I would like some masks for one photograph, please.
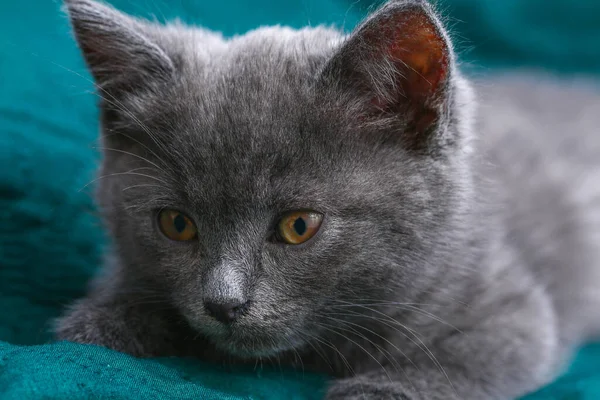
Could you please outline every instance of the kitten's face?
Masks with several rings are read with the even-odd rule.
[[[328,30],[297,32],[283,29],[261,30],[230,42],[203,32],[194,34],[182,28],[166,30],[145,26],[135,27],[146,35],[150,55],[139,67],[156,66],[124,84],[108,73],[103,119],[106,150],[102,174],[118,174],[100,181],[99,196],[119,254],[130,278],[161,285],[190,325],[211,339],[218,347],[240,356],[268,355],[303,345],[313,337],[329,333],[335,317],[349,303],[409,300],[441,272],[434,268],[436,246],[449,240],[441,234],[449,228],[452,208],[456,206],[456,179],[462,172],[434,135],[453,135],[455,127],[446,123],[448,104],[437,98],[421,110],[422,96],[443,96],[421,90],[410,105],[393,103],[389,97],[370,98],[391,88],[354,85],[362,69],[345,65],[358,58],[351,39],[342,45],[336,33]],[[314,236],[300,244],[287,244],[278,231],[280,220],[293,211],[313,212],[322,218]],[[161,229],[160,214],[166,210],[177,210],[197,233],[186,240],[174,240]],[[76,13],[72,12],[78,37],[100,84],[107,71],[105,60],[100,71],[93,68],[101,49],[88,50],[83,29],[78,27]],[[243,311],[227,322],[211,313],[205,304],[243,303]],[[379,26],[373,22],[359,33],[366,37]],[[441,63],[437,74],[449,74],[450,66]],[[444,92],[449,91],[448,76],[442,76]],[[121,29],[131,31],[131,22]],[[404,90],[413,90],[410,80]],[[389,11],[384,17],[395,18]]]

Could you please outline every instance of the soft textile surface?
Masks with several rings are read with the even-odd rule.
[[[229,371],[187,360],[138,360],[100,348],[70,344],[50,344],[49,323],[70,300],[83,294],[86,281],[98,266],[104,240],[92,203],[93,175],[97,159],[97,116],[90,78],[69,35],[66,22],[59,12],[59,2],[50,0],[0,0],[0,307],[0,399],[40,399],[43,395],[58,399],[99,398],[317,399],[327,378],[297,371],[279,372]],[[465,64],[485,69],[498,66],[539,66],[562,73],[600,73],[600,3],[596,0],[447,0],[440,5],[447,12]],[[309,24],[332,23],[350,30],[372,2],[347,0],[121,0],[112,2],[128,12],[164,19],[177,15],[231,35],[262,25],[279,23],[298,27]],[[570,371],[560,380],[533,397],[537,399],[600,399],[600,349],[598,345],[584,350]]]
[[[19,347],[0,343],[0,399],[8,400],[46,399],[87,399],[92,398],[146,400],[150,399],[239,400],[255,399],[276,400],[320,400],[325,387],[326,377],[313,375],[301,370],[258,372],[247,370],[232,371],[190,360],[173,359],[142,360],[98,347],[61,343],[49,345]],[[523,400],[600,400],[600,376],[598,365],[600,358],[600,344],[584,351],[569,373],[555,384]]]

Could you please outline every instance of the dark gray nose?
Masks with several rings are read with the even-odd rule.
[[[247,311],[250,302],[241,303],[237,302],[217,302],[205,301],[204,306],[208,314],[217,320],[223,323],[228,324],[236,320],[236,319]]]

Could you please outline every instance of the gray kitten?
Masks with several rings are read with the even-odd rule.
[[[508,399],[530,392],[554,378],[577,345],[600,332],[600,99],[584,90],[529,84],[530,80],[489,81],[481,85],[484,105],[475,119],[475,96],[458,69],[451,43],[432,7],[420,0],[390,0],[347,36],[333,29],[264,28],[227,40],[214,33],[177,24],[163,26],[131,18],[93,0],[68,0],[67,6],[79,44],[100,90],[104,154],[97,196],[114,248],[88,296],[74,304],[57,325],[57,338],[101,345],[139,356],[179,355],[250,363],[270,357],[337,376],[327,391],[327,399]]]

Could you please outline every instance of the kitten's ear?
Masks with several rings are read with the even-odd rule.
[[[153,41],[149,24],[123,14],[112,7],[93,0],[65,0],[65,8],[70,18],[76,39],[95,80],[100,87],[112,94],[132,91],[149,82],[168,79],[173,76],[174,68],[173,61],[159,45]]]
[[[453,54],[447,36],[429,4],[420,0],[397,0],[390,1],[366,20],[351,34],[331,60],[323,72],[326,83],[336,85],[354,104],[358,99],[360,119],[380,118],[384,115],[401,117],[416,140],[421,140],[442,118],[447,106],[450,78],[453,66]]]

